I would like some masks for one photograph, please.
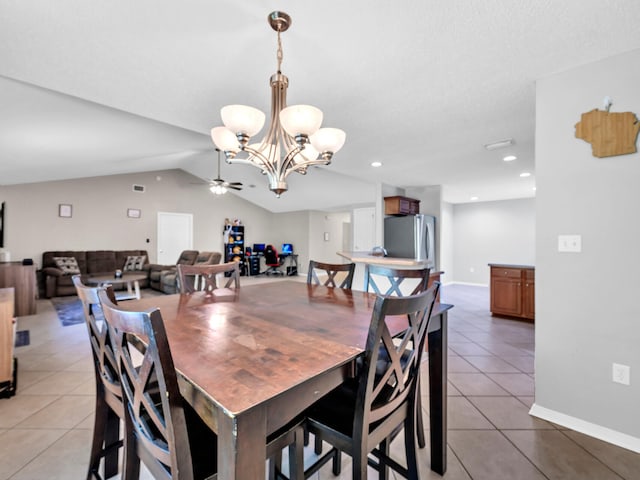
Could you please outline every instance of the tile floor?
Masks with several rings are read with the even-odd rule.
[[[518,321],[493,318],[488,314],[488,292],[486,288],[452,285],[443,288],[442,300],[455,305],[450,315],[448,470],[444,478],[449,480],[472,479],[598,479],[640,479],[640,455],[529,416],[528,410],[534,399],[534,325]],[[92,429],[94,383],[90,352],[84,325],[61,327],[50,301],[38,300],[38,315],[19,318],[19,330],[30,329],[32,344],[15,350],[19,360],[19,382],[17,397],[0,400],[0,480],[83,479],[85,475]],[[429,470],[428,448],[420,451],[422,479],[442,478]],[[328,465],[313,477],[317,480],[334,478]],[[342,478],[350,478],[349,458],[345,456]],[[402,442],[399,438],[391,447],[402,453]],[[151,478],[146,471],[140,478]],[[426,397],[422,407],[429,408]]]

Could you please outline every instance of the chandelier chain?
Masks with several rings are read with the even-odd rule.
[[[278,29],[277,34],[277,41],[278,45],[277,52],[277,72],[281,74],[281,66],[283,58],[282,44],[280,31]]]

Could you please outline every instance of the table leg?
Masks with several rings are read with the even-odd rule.
[[[440,328],[428,333],[428,338],[430,409],[430,433],[431,455],[431,469],[441,475],[445,474],[447,463],[446,457],[447,453],[447,350],[448,346],[447,331],[447,311],[439,315]]]
[[[221,409],[218,414],[218,470],[217,480],[264,480],[266,472],[266,412],[264,408],[257,407],[239,416],[232,417]]]
[[[134,286],[135,298],[139,300],[141,297],[139,283],[138,279],[134,281]]]

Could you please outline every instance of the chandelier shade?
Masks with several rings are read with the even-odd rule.
[[[346,132],[335,128],[322,128],[323,114],[319,108],[308,105],[300,105],[286,106],[286,94],[289,82],[288,78],[281,73],[282,49],[280,34],[288,29],[291,24],[291,19],[285,12],[271,12],[268,18],[270,24],[277,33],[278,45],[277,56],[278,66],[277,71],[270,79],[272,97],[270,123],[264,137],[257,142],[250,140],[261,131],[265,123],[266,115],[261,111],[253,107],[241,105],[229,105],[221,108],[221,116],[224,127],[220,126],[212,128],[211,137],[217,148],[224,152],[227,163],[247,164],[258,168],[268,177],[269,187],[278,197],[288,189],[287,178],[291,172],[306,174],[309,166],[330,165],[334,153],[341,149],[345,142]]]

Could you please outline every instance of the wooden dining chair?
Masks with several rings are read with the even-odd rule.
[[[315,284],[346,289],[350,289],[352,284],[355,268],[355,263],[339,264],[324,263],[310,260],[308,269],[307,284]],[[319,278],[318,271],[320,271],[324,281]],[[326,274],[326,279],[323,278]],[[336,279],[337,274],[339,278]]]
[[[378,471],[380,478],[387,478],[389,467],[409,479],[419,479],[416,442],[416,405],[419,394],[418,382],[427,329],[439,287],[437,283],[426,291],[415,295],[403,297],[388,297],[378,296],[373,311],[362,364],[355,378],[347,381],[314,404],[307,411],[307,427],[311,433],[319,435],[339,452],[344,452],[352,457],[352,478],[357,480],[366,478],[368,463]],[[400,429],[404,429],[406,468],[389,457],[389,445]],[[331,456],[324,456],[320,462],[310,467],[305,473],[312,476]],[[340,474],[340,461],[334,461],[334,474]],[[398,328],[398,318],[404,318],[407,324]],[[399,341],[396,331],[403,331]],[[376,460],[368,461],[370,453]]]
[[[379,295],[394,295],[398,296],[413,295],[426,290],[428,286],[430,268],[427,267],[419,269],[402,269],[376,265],[366,264],[365,268],[364,291],[372,291]],[[406,279],[417,279],[419,283],[410,291],[402,292],[401,285]],[[385,290],[383,281],[389,283]]]
[[[393,268],[384,266],[367,264],[365,268],[365,273],[364,290],[368,292],[370,287],[377,295],[398,296],[404,296],[408,290],[403,291],[400,287],[404,280],[409,279],[417,279],[417,283],[409,294],[414,295],[424,291],[428,288],[430,269],[429,267],[418,269],[407,269]],[[423,449],[426,445],[426,441],[424,431],[424,425],[421,400],[421,396],[419,396],[417,406],[417,423],[418,445]],[[388,283],[386,290],[382,288],[384,282]]]
[[[103,321],[97,287],[89,287],[83,284],[80,275],[74,275],[72,279],[82,306],[92,352],[96,385],[96,399],[93,434],[87,479],[106,479],[118,474],[118,452],[123,443],[124,432],[121,432],[121,421],[124,422],[125,417],[122,394],[118,370],[107,326]],[[102,477],[99,472],[100,462],[104,457],[104,470]],[[113,291],[110,287],[107,292],[111,299],[115,303]]]
[[[240,271],[239,262],[228,262],[228,263],[208,265],[177,265],[179,280],[180,293],[189,294],[198,291],[203,291],[209,294],[214,294],[216,290],[223,289],[232,289],[236,290],[240,288]],[[218,275],[224,275],[227,281],[218,284]]]
[[[121,310],[108,296],[106,291],[100,290],[98,294],[114,347],[127,415],[125,416],[126,448],[123,480],[138,479],[140,464],[132,459],[141,460],[155,479],[174,480],[198,480],[215,478],[218,469],[217,452],[217,436],[180,394],[177,376],[160,309],[140,312]],[[267,457],[273,457],[288,445],[290,460],[290,478],[303,479],[302,420],[292,423],[269,437],[266,444]]]

